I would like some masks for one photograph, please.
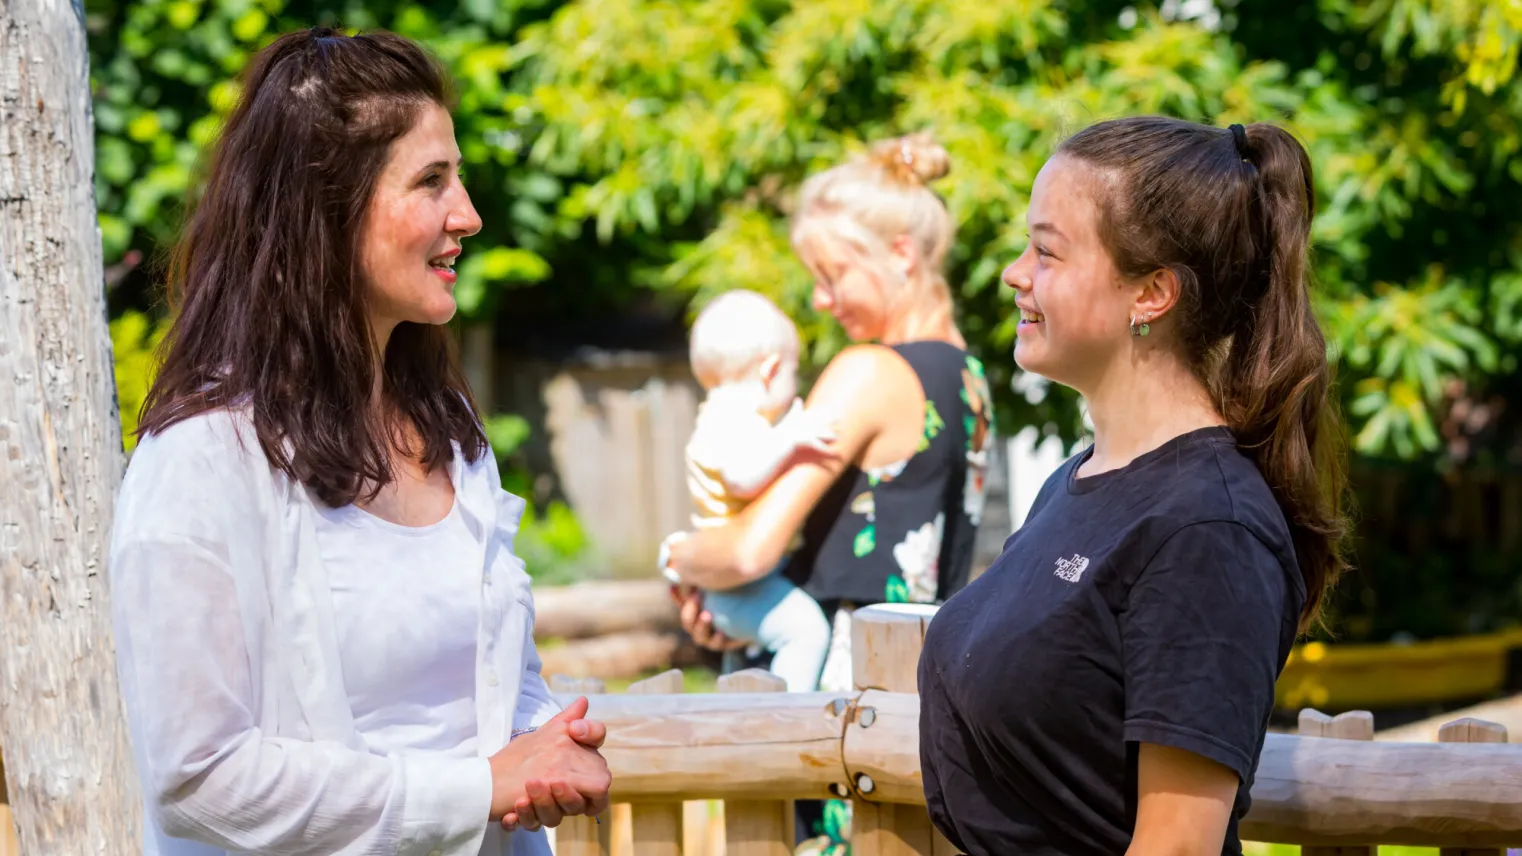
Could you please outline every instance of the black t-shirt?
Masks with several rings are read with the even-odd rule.
[[[1080,479],[1075,475],[1090,451],[1074,456],[1045,483],[1024,526],[1007,541],[1002,555],[983,575],[947,602],[929,625],[919,670],[922,770],[930,815],[947,838],[967,854],[1120,854],[1128,847],[1136,813],[1137,743],[1146,742],[1187,749],[1234,769],[1242,782],[1222,853],[1241,853],[1236,821],[1247,811],[1251,783],[1273,703],[1275,683],[1293,642],[1305,594],[1286,521],[1267,484],[1226,428],[1207,428],[1173,439],[1123,468]]]

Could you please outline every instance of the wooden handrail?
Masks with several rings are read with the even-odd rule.
[[[614,773],[614,800],[639,802],[684,799],[801,799],[846,796],[871,802],[923,804],[918,757],[918,697],[870,690],[860,693],[592,696],[591,716],[610,726],[605,752]],[[1462,847],[1522,845],[1522,745],[1389,743],[1269,734],[1266,739],[1252,793],[1252,807],[1240,830],[1245,839],[1288,844],[1393,844]]]

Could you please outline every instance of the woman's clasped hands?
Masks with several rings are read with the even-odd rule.
[[[492,818],[509,831],[529,830],[558,826],[565,816],[599,815],[608,809],[611,777],[606,761],[599,752],[607,733],[604,724],[585,719],[590,703],[582,696],[535,731],[519,736],[490,758],[493,780]]]

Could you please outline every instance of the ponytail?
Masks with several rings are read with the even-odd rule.
[[[1303,147],[1286,131],[1264,122],[1225,130],[1172,119],[1140,117],[1096,124],[1068,140],[1060,151],[1111,173],[1116,180],[1101,209],[1100,234],[1122,274],[1135,277],[1165,267],[1177,273],[1181,288],[1177,327],[1183,354],[1209,389],[1213,402],[1272,490],[1288,522],[1307,596],[1299,624],[1303,631],[1319,624],[1326,595],[1346,566],[1342,544],[1347,529],[1344,505],[1346,490],[1345,443],[1334,398],[1325,340],[1313,313],[1309,291],[1309,245],[1314,206],[1311,162]]]
[[[1308,595],[1301,628],[1319,622],[1326,592],[1346,565],[1340,545],[1347,529],[1341,503],[1346,483],[1344,445],[1334,400],[1325,339],[1312,310],[1308,286],[1309,235],[1314,206],[1311,163],[1303,147],[1285,131],[1273,125],[1256,124],[1245,129],[1245,159],[1257,173],[1263,292],[1252,311],[1239,313],[1225,358],[1209,379],[1213,400],[1273,491],[1288,521]]]

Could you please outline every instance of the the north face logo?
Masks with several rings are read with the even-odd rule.
[[[1078,582],[1082,574],[1089,564],[1089,559],[1075,554],[1070,558],[1066,559],[1060,558],[1056,561],[1055,575],[1068,582]]]

